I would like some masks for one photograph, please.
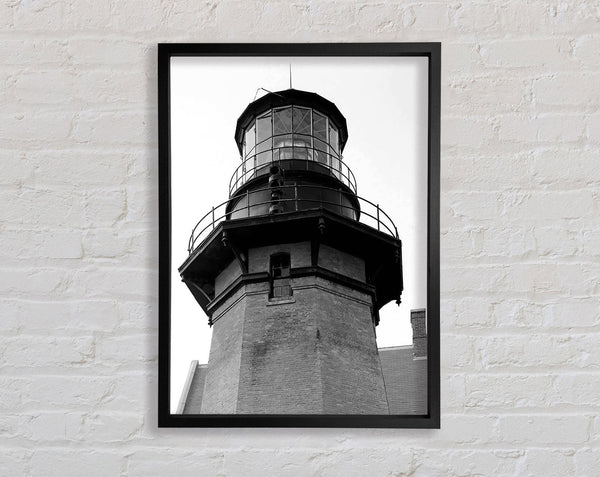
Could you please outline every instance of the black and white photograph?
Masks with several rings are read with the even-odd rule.
[[[437,203],[431,204],[431,177],[439,177],[439,158],[431,158],[431,58],[426,55],[283,55],[273,55],[171,55],[168,64],[168,89],[168,169],[169,191],[168,208],[170,231],[168,272],[161,261],[161,280],[170,281],[170,297],[165,297],[161,287],[161,390],[168,389],[168,413],[175,425],[216,425],[219,416],[253,417],[261,425],[260,417],[288,417],[287,423],[320,426],[310,416],[354,417],[413,417],[429,423],[439,403],[439,385],[429,389],[439,367],[439,339],[431,340],[432,317],[439,319],[439,285],[430,282],[440,278],[435,245],[429,238]],[[427,423],[412,425],[388,420],[389,427],[428,427]]]

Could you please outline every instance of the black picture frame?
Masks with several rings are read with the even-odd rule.
[[[158,45],[158,116],[159,178],[159,304],[158,347],[158,427],[293,427],[384,428],[440,428],[440,325],[439,321],[440,271],[439,251],[440,245],[440,91],[441,43],[427,43],[352,43],[270,44],[220,44],[162,43]],[[419,56],[428,58],[428,147],[427,290],[428,372],[427,379],[428,413],[424,415],[315,415],[209,414],[174,414],[170,413],[171,307],[171,173],[170,63],[172,58],[182,56],[233,57],[283,56],[288,57],[374,57]]]

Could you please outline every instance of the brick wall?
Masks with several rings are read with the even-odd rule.
[[[189,413],[350,414],[388,414],[389,410],[372,321],[372,301],[369,295],[315,276],[291,278],[292,298],[269,300],[269,282],[247,284],[215,309],[213,317],[213,337],[203,393],[197,389],[190,396],[197,404],[202,393],[201,408],[191,404],[185,408]],[[268,272],[269,255],[283,251],[289,253],[292,265],[303,266],[310,264],[310,248],[308,242],[248,249],[250,271]],[[364,276],[364,261],[330,247],[320,249],[325,257],[319,264],[352,278]],[[231,267],[227,267],[217,279],[217,283],[232,279]]]
[[[177,467],[179,475],[469,475],[595,475],[600,464],[598,408],[600,404],[598,278],[600,271],[600,231],[598,203],[600,168],[600,43],[598,3],[594,1],[507,0],[503,2],[251,1],[13,1],[0,4],[0,104],[0,281],[1,285],[0,468],[3,475],[165,475]],[[156,429],[156,298],[157,292],[156,41],[443,41],[442,96],[442,429],[438,431],[380,430],[230,429]]]

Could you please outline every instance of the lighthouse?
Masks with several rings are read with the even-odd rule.
[[[202,214],[188,241],[189,256],[179,268],[181,278],[205,313],[213,330],[208,364],[195,367],[187,386],[184,412],[199,414],[390,414],[390,407],[376,335],[380,308],[391,301],[400,302],[403,287],[401,241],[391,217],[377,205],[377,199],[359,196],[356,178],[342,157],[349,133],[345,117],[334,103],[315,93],[290,89],[269,93],[248,105],[237,121],[234,137],[242,160],[231,176],[227,200]]]

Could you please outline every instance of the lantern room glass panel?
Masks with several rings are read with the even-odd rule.
[[[311,110],[307,108],[302,108],[294,106],[293,109],[293,132],[299,134],[304,134],[311,135]]]
[[[273,134],[276,136],[282,134],[292,133],[292,107],[282,109],[274,110],[273,115]]]

